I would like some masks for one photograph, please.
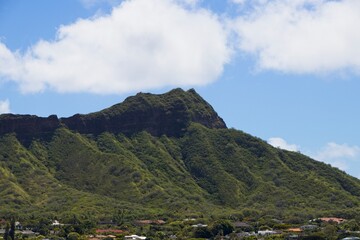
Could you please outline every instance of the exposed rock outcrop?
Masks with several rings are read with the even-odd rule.
[[[224,121],[220,118],[210,105],[197,94],[194,89],[186,92],[181,89],[175,89],[167,93],[159,95],[140,93],[135,96],[127,98],[123,103],[118,104],[99,112],[86,115],[74,115],[73,117],[60,119],[62,122],[72,130],[77,131],[81,133],[98,134],[106,131],[114,133],[123,133],[127,135],[142,131],[146,131],[155,136],[167,135],[170,136],[181,136],[191,122],[197,122],[209,128],[226,128]]]
[[[0,115],[0,135],[11,133],[15,133],[20,140],[25,143],[29,143],[34,138],[44,138],[51,137],[53,132],[60,126],[60,121],[56,115],[52,115],[46,118],[36,116],[32,115],[20,115],[8,114]]]
[[[59,127],[63,125],[74,131],[82,133],[98,135],[103,132],[122,133],[129,135],[142,131],[146,131],[155,136],[159,136],[164,135],[177,137],[182,135],[191,122],[197,122],[209,128],[226,128],[226,124],[217,114],[211,106],[192,89],[188,91],[184,91],[181,89],[175,89],[167,93],[157,95],[145,93],[139,93],[135,96],[129,97],[122,103],[117,104],[107,109],[94,113],[84,115],[78,114],[68,118],[63,118],[59,119],[54,115],[44,118],[31,115],[16,115],[8,114],[0,116],[0,134],[12,133],[16,133],[19,138],[26,141],[36,138],[46,137],[50,135]]]

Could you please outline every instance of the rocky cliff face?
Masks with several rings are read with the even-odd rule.
[[[55,130],[60,126],[60,121],[56,115],[52,115],[46,118],[39,117],[32,115],[20,115],[8,114],[0,115],[0,136],[9,133],[15,133],[19,139],[20,139],[24,142],[30,142],[34,138],[45,138],[50,137]]]
[[[193,89],[186,92],[180,89],[176,89],[164,94],[159,95],[140,93],[135,96],[127,98],[123,103],[118,104],[99,112],[87,115],[76,115],[72,117],[60,119],[62,122],[72,130],[82,133],[98,134],[106,131],[114,133],[123,133],[127,135],[142,131],[146,131],[155,136],[166,135],[180,137],[187,127],[192,122],[197,122],[209,128],[226,128],[224,121],[220,118],[210,105],[197,94]]]
[[[113,106],[100,112],[84,115],[77,114],[71,117],[58,119],[55,115],[44,118],[28,115],[16,115],[8,114],[0,116],[0,135],[8,133],[16,133],[19,138],[25,140],[36,138],[49,136],[54,130],[63,125],[74,131],[87,134],[92,134],[97,135],[103,132],[122,133],[129,135],[142,131],[146,131],[155,136],[159,136],[164,135],[177,137],[182,135],[191,122],[197,122],[209,128],[226,128],[226,124],[217,114],[212,107],[193,90],[185,91],[181,89],[176,89],[167,93],[159,95],[140,93],[135,96],[127,98],[124,102]]]
[[[156,108],[150,107],[141,109],[126,111],[122,114],[110,116],[101,112],[95,116],[81,115],[76,115],[72,117],[60,119],[62,122],[72,130],[82,133],[91,134],[99,134],[103,132],[119,133],[123,133],[126,135],[130,135],[137,132],[146,131],[155,136],[159,136],[164,134],[170,136],[179,136],[186,128],[190,120],[189,114],[187,113],[186,108],[183,104],[177,104],[170,109]]]

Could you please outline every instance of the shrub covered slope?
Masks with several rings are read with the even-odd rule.
[[[360,181],[335,168],[298,153],[273,148],[264,141],[237,130],[227,129],[225,123],[216,113],[210,105],[193,90],[186,91],[175,89],[166,94],[156,95],[141,93],[127,99],[122,103],[96,113],[59,119],[55,115],[47,118],[25,115],[0,115],[0,214],[38,215],[42,214],[69,215],[74,213],[102,217],[123,209],[135,216],[213,214],[240,213],[244,215],[259,215],[263,214],[279,217],[301,214],[312,216],[327,214],[350,216],[360,210]]]

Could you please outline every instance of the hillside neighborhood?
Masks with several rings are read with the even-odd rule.
[[[312,219],[303,224],[285,223],[280,220],[274,219],[259,219],[256,222],[246,221],[215,220],[215,221],[193,218],[188,218],[181,220],[166,219],[166,221],[162,219],[148,220],[143,219],[125,223],[119,224],[113,221],[104,221],[92,224],[88,223],[63,223],[58,220],[30,224],[28,223],[23,224],[13,219],[10,221],[3,219],[0,222],[0,235],[5,240],[31,239],[38,240],[44,240],[48,239],[59,240],[118,240],[122,239],[129,240],[149,240],[172,239],[190,239],[194,240],[209,239],[227,239],[231,240],[244,239],[286,239],[290,240],[303,239],[336,239],[353,240],[360,239],[360,225],[358,221],[354,219],[348,220],[343,218],[329,217],[323,217]]]

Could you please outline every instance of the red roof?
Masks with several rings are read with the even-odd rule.
[[[346,220],[342,218],[337,218],[331,217],[329,218],[320,218],[321,221],[329,222],[333,222],[340,223]]]
[[[139,224],[151,224],[152,222],[152,220],[137,220],[136,223]]]

